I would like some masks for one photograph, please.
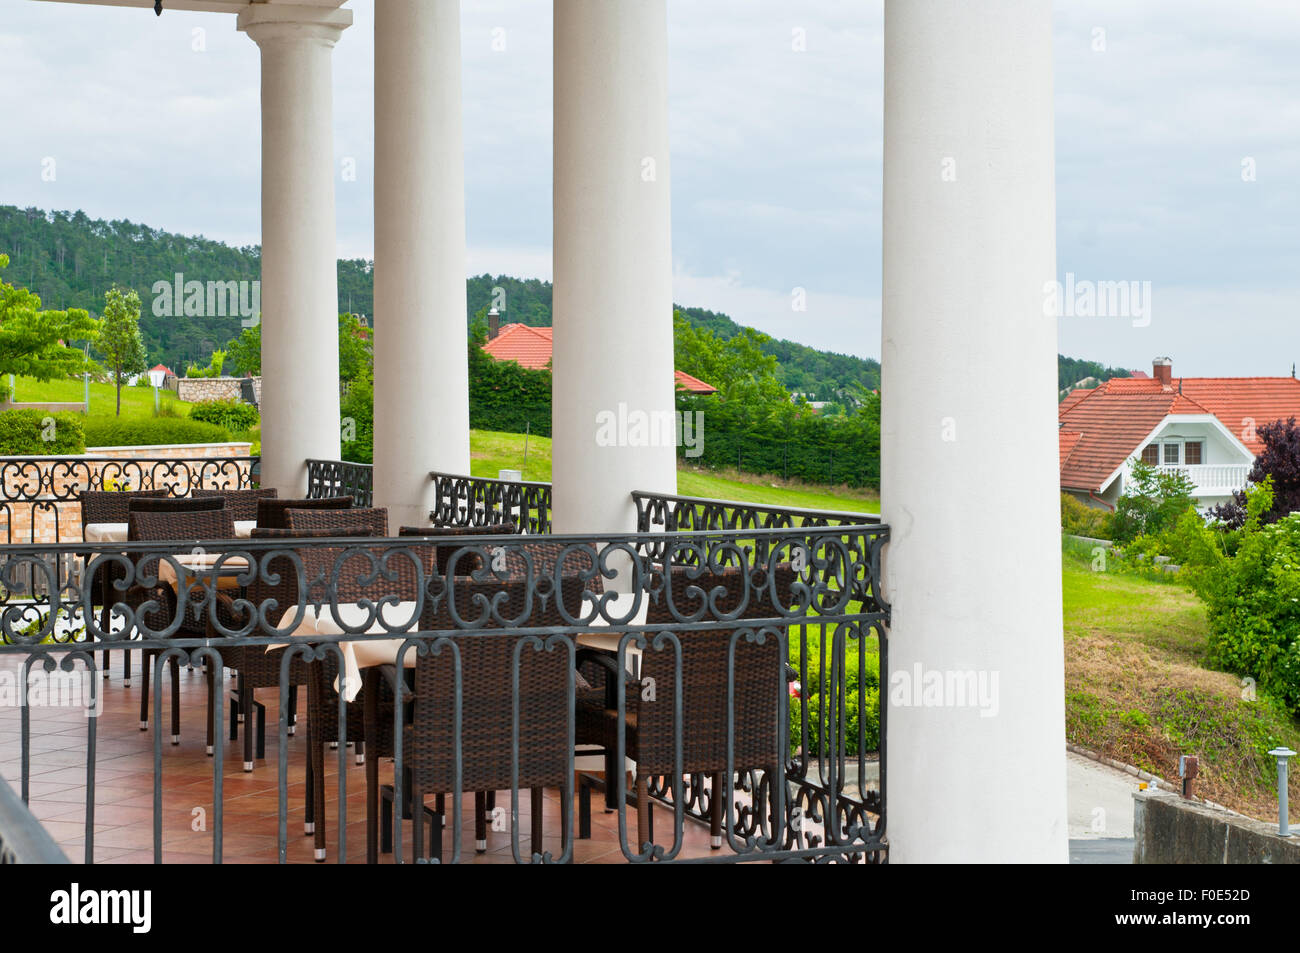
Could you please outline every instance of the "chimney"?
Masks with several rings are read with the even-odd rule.
[[[499,333],[500,325],[500,316],[497,308],[491,308],[488,313],[488,340],[492,340],[496,339]]]
[[[1172,385],[1172,362],[1170,358],[1166,357],[1161,357],[1153,359],[1153,377],[1163,386],[1167,387]]]

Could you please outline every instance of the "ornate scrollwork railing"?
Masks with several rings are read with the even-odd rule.
[[[535,658],[576,659],[580,674],[546,689],[562,692],[571,739],[581,710],[610,712],[616,726],[612,764],[626,756],[625,730],[630,723],[667,725],[656,743],[677,754],[650,792],[669,817],[644,845],[629,833],[638,827],[623,772],[615,770],[609,797],[620,816],[621,855],[631,863],[683,860],[683,823],[717,814],[723,848],[704,859],[723,861],[875,862],[885,858],[885,800],[876,765],[885,737],[877,673],[886,667],[888,606],[878,597],[879,556],[889,531],[879,524],[771,530],[528,537],[200,540],[122,543],[67,576],[51,568],[82,557],[85,546],[12,546],[0,550],[0,657],[18,655],[23,678],[83,674],[91,708],[117,687],[95,671],[100,648],[151,650],[155,711],[162,716],[164,670],[175,658],[221,670],[228,653],[287,645],[280,671],[279,850],[288,856],[287,709],[291,663],[338,665],[327,704],[347,710],[335,690],[353,685],[346,658],[366,645],[389,654],[397,673],[406,667],[447,664],[456,689],[445,696],[451,724],[459,724],[469,703],[459,660],[474,645],[503,640],[514,686]],[[215,862],[222,859],[223,704],[217,703],[213,741],[213,816],[185,853],[209,842]],[[24,707],[19,750],[0,740],[0,758],[18,762],[23,801],[30,799],[33,725],[39,731],[40,707]],[[700,776],[682,753],[707,734],[705,724],[724,727],[711,754],[737,771]],[[93,858],[95,739],[100,716],[87,718],[87,799],[84,851]],[[397,801],[404,783],[404,722],[413,710],[395,703],[390,724]],[[516,861],[571,860],[576,832],[570,801],[567,831],[558,851],[532,854],[510,830]],[[516,693],[509,753],[512,768],[538,751],[520,736],[528,711]],[[364,783],[345,755],[348,717],[338,718],[340,804],[346,812],[346,785]],[[462,843],[461,799],[453,798],[447,823],[453,863]],[[109,564],[118,569],[105,615],[94,580]],[[706,643],[722,647],[704,679],[690,653]],[[8,581],[33,575],[46,579],[37,596],[20,596]],[[556,777],[574,777],[573,744],[552,752],[562,763]],[[474,753],[468,740],[452,750],[458,778]],[[198,552],[217,561],[208,571],[191,573],[186,560]],[[154,736],[155,798],[163,769],[161,733]],[[155,859],[163,859],[162,815],[154,814]],[[347,824],[335,828],[338,856],[346,856]],[[400,677],[392,684],[400,703],[408,690]],[[401,824],[392,847],[401,858]]]
[[[486,526],[511,521],[518,532],[534,535],[549,533],[551,529],[551,483],[514,481],[432,472],[430,478],[434,484],[434,507],[429,517],[434,524],[444,526]]]
[[[372,505],[373,489],[373,465],[341,461],[309,459],[307,463],[308,469],[308,497],[321,498],[335,496],[352,496],[357,506],[368,507]]]

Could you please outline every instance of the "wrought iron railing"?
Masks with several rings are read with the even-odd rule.
[[[252,667],[280,645],[278,761],[265,765],[278,779],[278,859],[288,857],[291,670],[308,670],[309,751],[338,742],[337,823],[310,809],[317,853],[347,858],[348,785],[362,783],[377,800],[380,755],[393,756],[392,803],[403,804],[430,753],[427,739],[404,746],[405,726],[431,725],[419,706],[436,698],[420,688],[428,671],[448,679],[436,725],[450,733],[444,754],[458,782],[480,758],[507,759],[511,808],[505,815],[515,861],[568,862],[583,831],[570,796],[558,849],[525,844],[519,825],[520,771],[545,756],[566,792],[575,767],[574,744],[603,710],[615,726],[607,764],[623,765],[631,722],[644,733],[657,717],[675,768],[650,779],[647,795],[668,806],[670,821],[641,844],[624,772],[611,771],[607,803],[618,812],[620,853],[627,862],[683,861],[684,823],[713,821],[722,847],[702,860],[880,862],[885,856],[884,707],[879,704],[879,672],[886,671],[888,607],[878,598],[878,569],[887,527],[861,524],[819,528],[594,536],[442,538],[221,540],[116,544],[119,553],[97,555],[75,578],[60,579],[48,570],[85,547],[13,546],[0,551],[0,670],[20,669],[23,687],[36,677],[72,679],[86,691],[66,695],[87,710],[84,857],[94,858],[96,746],[106,693],[124,690],[95,671],[100,648],[148,650],[152,655],[153,858],[164,860],[162,775],[177,766],[163,748],[163,671],[177,659],[218,672],[239,657]],[[241,822],[224,814],[225,706],[216,698],[211,710],[212,800],[193,840],[179,846],[172,827],[166,849],[193,855],[200,844],[220,863],[225,834]],[[497,700],[510,711],[506,738],[463,739],[460,726],[483,701],[483,654],[500,645],[512,689]],[[18,762],[23,802],[30,802],[32,767],[50,748],[37,704],[22,704],[18,747],[0,740],[0,760]],[[533,738],[540,725],[528,718],[539,692],[558,705],[562,745],[548,750]],[[365,780],[345,749],[357,737],[356,710],[346,704],[363,670]],[[101,628],[94,577],[114,566],[113,626]],[[576,660],[580,670],[540,687],[530,677],[543,659]],[[452,797],[447,819],[449,861],[461,860],[462,798]],[[18,598],[5,581],[31,573],[49,575],[43,598]],[[722,650],[704,674],[713,702],[701,702],[699,650],[710,643]],[[402,860],[403,824],[397,823],[391,847]],[[377,834],[370,823],[366,854],[378,856]],[[322,760],[312,768],[318,793],[325,783]],[[415,691],[397,673],[413,666]],[[652,706],[667,697],[671,710]]]
[[[637,509],[638,532],[649,532],[659,527],[672,531],[685,531],[799,528],[861,525],[879,523],[880,515],[862,512],[821,510],[774,506],[765,504],[656,493],[645,491],[633,491],[632,497]]]
[[[431,522],[441,526],[488,526],[509,521],[515,524],[517,532],[537,535],[551,532],[551,483],[515,481],[431,472],[430,477],[434,484],[434,508],[430,514]]]
[[[316,498],[351,495],[357,506],[368,507],[372,505],[373,491],[373,465],[341,461],[309,459],[307,463],[308,469],[308,497]]]
[[[256,485],[257,456],[187,457],[145,457],[51,456],[47,457],[0,457],[0,540],[6,543],[34,542],[46,534],[59,541],[81,536],[75,529],[80,521],[75,505],[79,493],[88,490],[168,490],[173,496],[185,496],[193,489],[243,489]]]
[[[4,779],[0,777],[0,865],[13,864],[67,864],[68,859],[45,829],[33,815],[26,804],[12,790]]]

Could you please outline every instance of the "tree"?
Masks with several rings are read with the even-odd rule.
[[[86,342],[95,338],[98,325],[85,310],[41,311],[41,299],[28,290],[10,285],[0,279],[0,373],[29,376],[41,380],[72,376],[85,370],[88,364],[84,351],[70,345],[74,342]],[[0,271],[9,265],[9,256],[0,253]]]
[[[770,340],[767,336],[746,327],[725,341],[707,329],[693,327],[678,311],[674,313],[674,357],[676,368],[713,385],[726,400],[740,400],[758,406],[789,402],[789,395],[780,378],[780,367],[776,358],[763,352],[763,345]]]
[[[1183,470],[1157,468],[1135,459],[1130,474],[1131,485],[1127,487],[1117,502],[1115,510],[1109,517],[1110,538],[1117,543],[1127,543],[1142,535],[1157,535],[1167,528],[1171,528],[1188,509],[1195,508],[1192,495],[1195,485]]]
[[[354,381],[370,373],[373,366],[372,339],[371,330],[363,325],[354,314],[339,314],[339,376],[341,381]]]
[[[1264,524],[1274,523],[1291,513],[1300,510],[1300,430],[1294,416],[1285,420],[1277,420],[1258,427],[1256,432],[1265,447],[1256,458],[1248,477],[1248,485],[1259,485],[1268,477],[1272,477],[1272,504],[1260,517]],[[1230,529],[1239,529],[1244,525],[1248,514],[1247,494],[1244,489],[1234,493],[1232,501],[1213,508],[1210,514]]]
[[[261,326],[260,321],[255,325],[244,328],[240,335],[227,344],[227,354],[234,367],[236,374],[257,376],[261,375]]]
[[[105,293],[105,305],[101,320],[97,347],[116,387],[116,415],[120,416],[122,386],[131,377],[146,370],[145,352],[139,326],[140,298],[134,290],[125,291],[115,286]]]

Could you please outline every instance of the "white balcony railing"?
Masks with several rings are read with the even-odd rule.
[[[1161,470],[1183,470],[1196,486],[1195,492],[1202,494],[1223,495],[1245,487],[1250,466],[1246,464],[1205,464],[1184,466],[1162,466]]]

